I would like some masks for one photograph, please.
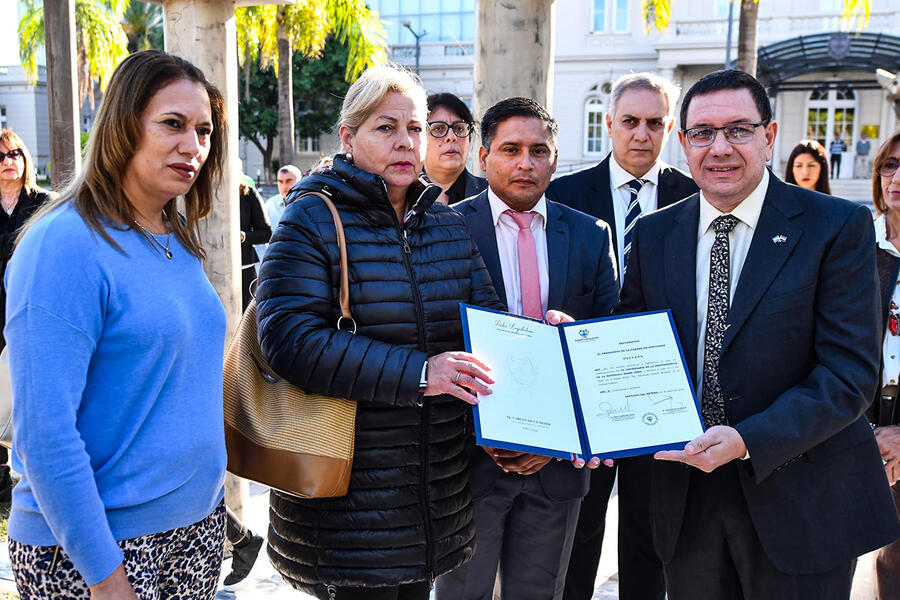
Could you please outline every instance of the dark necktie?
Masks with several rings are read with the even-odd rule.
[[[639,179],[633,179],[628,184],[630,192],[630,198],[625,217],[625,224],[623,238],[623,276],[624,271],[627,267],[628,258],[631,246],[633,228],[638,218],[641,214],[641,209],[638,200],[638,196],[644,182]]]
[[[714,220],[715,240],[711,249],[706,326],[702,380],[702,395],[701,412],[706,428],[726,423],[724,400],[719,381],[719,360],[729,312],[730,270],[729,234],[738,223],[738,219],[731,215],[724,215]]]

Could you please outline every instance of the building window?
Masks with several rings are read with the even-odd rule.
[[[415,38],[402,22],[407,20],[417,33],[428,32],[421,39],[422,43],[447,41],[454,42],[474,40],[475,18],[475,0],[370,0],[368,4],[370,8],[378,13],[380,18],[384,21],[387,32],[387,41],[389,45],[408,45],[415,44]]]
[[[606,31],[607,14],[606,7],[607,3],[606,0],[593,0],[592,21],[592,32],[602,32]]]
[[[584,155],[601,155],[605,154],[606,139],[604,117],[605,119],[605,108],[601,99],[595,97],[588,99],[585,105],[585,128],[584,151]]]
[[[592,32],[597,33],[609,32],[624,33],[628,31],[629,25],[629,0],[593,0],[592,5],[592,13],[591,18]]]
[[[818,140],[827,150],[831,141],[837,136],[843,140],[846,149],[845,154],[853,154],[855,150],[855,120],[857,99],[853,89],[846,86],[836,88],[823,87],[812,91],[809,96],[807,111],[807,137]],[[842,160],[841,167],[841,174],[848,176],[853,172],[853,159]]]
[[[617,33],[623,33],[628,31],[628,0],[616,0],[614,20],[614,31]]]
[[[729,14],[730,4],[731,6],[731,0],[715,0],[715,16],[727,18]]]
[[[7,129],[7,115],[5,106],[0,106],[0,129]]]
[[[304,137],[299,140],[298,147],[300,152],[309,153],[318,153],[320,149],[319,139],[317,135],[316,137]]]

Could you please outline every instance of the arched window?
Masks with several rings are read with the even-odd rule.
[[[602,100],[596,97],[592,97],[587,100],[584,113],[585,117],[585,121],[584,154],[588,156],[597,155],[602,155],[606,153],[607,140],[605,132],[605,106]]]

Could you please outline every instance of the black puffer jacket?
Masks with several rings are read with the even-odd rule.
[[[404,225],[399,225],[381,178],[355,168],[339,155],[330,170],[304,178],[295,188],[261,266],[257,300],[261,349],[276,372],[306,391],[351,399],[358,402],[355,455],[348,496],[340,498],[306,500],[273,491],[271,496],[269,556],[279,572],[296,588],[312,592],[315,584],[382,586],[427,580],[454,569],[472,556],[474,534],[464,445],[467,404],[450,396],[419,397],[418,384],[426,356],[463,348],[458,301],[502,309],[482,259],[460,215],[435,201],[441,190],[436,186],[413,185],[408,195],[411,210]],[[358,325],[357,334],[336,330],[339,259],[332,217],[319,197],[296,198],[309,191],[323,191],[333,198],[342,219],[348,245],[351,312]]]

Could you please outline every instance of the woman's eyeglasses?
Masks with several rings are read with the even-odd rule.
[[[437,138],[443,138],[447,135],[448,131],[452,130],[455,136],[459,138],[466,138],[470,136],[474,128],[473,124],[462,121],[458,121],[451,124],[441,121],[428,122],[428,131],[431,136]]]
[[[11,159],[15,160],[16,158],[23,157],[24,153],[22,149],[18,148],[7,151],[6,153],[0,152],[0,162],[2,162],[8,157]]]
[[[888,158],[878,166],[876,170],[879,175],[886,178],[893,178],[900,166],[900,160],[892,158]]]

